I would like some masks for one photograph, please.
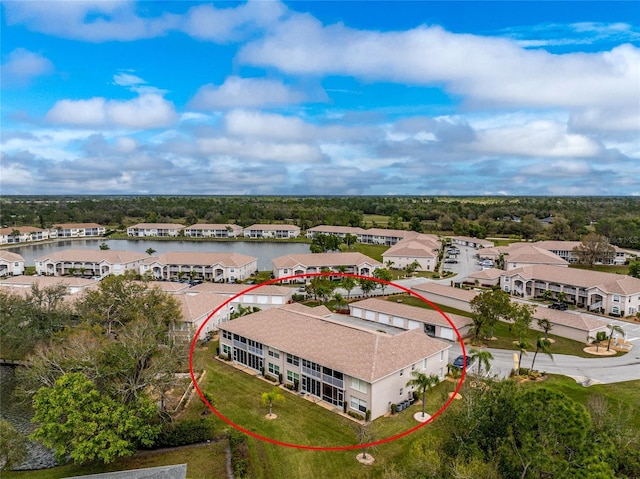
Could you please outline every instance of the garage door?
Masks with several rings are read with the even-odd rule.
[[[454,333],[452,329],[451,328],[447,328],[441,327],[440,330],[441,337],[444,339],[453,340],[454,338]]]

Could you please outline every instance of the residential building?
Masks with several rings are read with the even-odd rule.
[[[206,325],[202,328],[197,339],[205,339],[211,333],[217,330],[220,324],[229,320],[230,312],[230,304],[222,306],[228,298],[224,296],[213,293],[203,292],[197,295],[183,294],[178,294],[173,297],[179,302],[181,309],[181,321],[174,322],[173,331],[176,336],[191,341],[196,333],[206,321]]]
[[[437,237],[433,235],[415,234],[396,243],[383,253],[383,261],[385,265],[389,265],[393,269],[404,269],[413,264],[417,265],[416,271],[434,271],[438,261],[438,254],[441,245]]]
[[[476,272],[467,275],[463,282],[463,283],[467,284],[478,285],[476,286],[491,288],[495,286],[499,286],[500,282],[500,277],[503,272],[504,271],[496,268],[489,268]]]
[[[327,310],[323,307],[319,317],[312,308],[273,308],[241,317],[219,325],[221,331],[220,342],[221,353],[245,368],[281,379],[283,383],[296,387],[303,393],[341,411],[355,411],[364,417],[369,410],[372,421],[390,411],[391,404],[409,399],[413,391],[405,385],[412,377],[411,372],[415,370],[443,378],[446,372],[449,344],[429,337],[420,329],[404,330],[396,329],[382,332],[352,324],[347,324],[325,315]]]
[[[458,340],[455,332],[454,326],[462,338],[468,334],[471,321],[466,317],[455,314],[446,314],[447,318],[433,308],[424,308],[373,298],[350,303],[349,308],[351,316],[382,324],[391,325],[405,330],[420,329],[428,336],[451,341]]]
[[[540,296],[546,291],[552,291],[556,296],[560,293],[564,293],[567,301],[586,308],[591,311],[596,311],[615,316],[629,316],[636,315],[640,309],[640,279],[624,275],[585,270],[579,270],[546,265],[535,265],[514,269],[503,273],[500,284],[502,290],[524,298],[530,298]]]
[[[46,240],[50,238],[49,230],[27,226],[20,226],[18,227],[10,227],[0,228],[0,244],[13,244]]]
[[[140,266],[139,271],[141,275],[150,274],[153,279],[173,280],[178,279],[196,279],[220,282],[232,282],[245,280],[258,271],[257,258],[236,253],[226,253],[212,252],[208,253],[192,252],[168,252],[151,257],[146,256],[145,260]]]
[[[233,224],[195,224],[184,228],[184,236],[192,238],[235,238],[243,235],[243,227]]]
[[[312,239],[316,236],[320,234],[337,236],[343,239],[348,235],[352,235],[356,237],[356,238],[360,238],[362,234],[364,234],[366,230],[358,227],[341,226],[325,225],[320,225],[306,230],[306,234],[307,238]],[[359,239],[355,240],[359,242]]]
[[[104,236],[106,232],[106,228],[105,227],[95,223],[65,223],[63,224],[54,224],[50,232],[50,236],[60,239],[61,238],[76,238],[95,237]]]
[[[538,324],[538,319],[546,319],[551,323],[552,327],[550,334],[571,339],[585,343],[589,343],[591,338],[595,338],[597,333],[601,331],[609,333],[606,324],[599,320],[576,312],[562,311],[552,309],[545,306],[536,306],[532,315],[534,319],[531,324],[531,328],[538,331],[544,331]]]
[[[579,256],[575,249],[583,243],[576,241],[550,241],[540,241],[533,243],[534,246],[551,252],[560,257],[569,263],[574,263],[578,262]],[[614,250],[612,254],[597,259],[597,262],[604,264],[622,265],[634,255],[630,252],[613,245],[612,246]]]
[[[263,309],[285,305],[291,301],[295,290],[290,287],[280,286],[271,284],[269,285],[260,286],[255,289],[237,297],[229,304],[234,307],[240,306],[247,307],[255,307]],[[252,285],[244,284],[211,283],[207,282],[189,288],[185,293],[191,295],[196,295],[200,293],[215,293],[228,299],[234,297],[243,292],[253,287]]]
[[[255,224],[244,229],[244,237],[255,238],[269,238],[282,239],[295,238],[300,235],[300,229],[298,226],[286,224]]]
[[[358,242],[366,244],[371,244],[391,246],[408,237],[413,236],[417,233],[406,230],[398,230],[378,228],[365,229],[361,234],[358,235]]]
[[[184,225],[167,223],[140,223],[127,228],[127,235],[134,237],[175,237],[179,236],[181,231],[185,228]]]
[[[477,249],[482,248],[489,248],[494,247],[494,243],[490,241],[471,237],[461,236],[455,236],[451,238],[452,242],[459,245],[472,247]]]
[[[528,243],[513,243],[508,246],[496,248],[502,256],[504,265],[503,269],[509,271],[521,267],[535,265],[547,265],[559,267],[568,267],[569,263],[564,259],[550,251]]]
[[[7,278],[0,281],[0,287],[9,289],[19,294],[25,294],[30,293],[34,285],[41,289],[62,285],[66,287],[69,295],[71,296],[84,291],[98,286],[99,280],[80,277],[41,276],[31,275],[22,275]]]
[[[68,275],[76,275],[94,277],[103,277],[111,274],[120,275],[128,271],[138,272],[140,265],[148,258],[148,254],[128,251],[75,249],[71,249],[52,253],[35,260],[36,274],[59,276]]]
[[[318,273],[322,271],[331,271],[338,272],[340,268],[345,270],[340,272],[367,276],[371,276],[374,270],[383,266],[380,262],[360,253],[354,252],[346,252],[344,253],[319,253],[297,254],[282,256],[273,259],[273,273],[275,278],[282,278],[295,275],[300,275],[312,273]],[[300,278],[297,282],[305,282],[305,278]]]
[[[21,275],[24,274],[25,264],[25,260],[21,255],[4,250],[0,250],[0,277],[7,276]]]

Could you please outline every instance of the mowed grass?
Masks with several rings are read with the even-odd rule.
[[[206,445],[177,448],[146,452],[133,457],[121,458],[108,465],[98,463],[82,465],[69,464],[48,469],[24,471],[0,471],[1,479],[57,479],[76,476],[110,472],[178,464],[187,464],[187,477],[191,479],[217,479],[226,477],[226,459],[225,450],[228,442],[224,438]]]

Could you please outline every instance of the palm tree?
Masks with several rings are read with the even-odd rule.
[[[596,352],[598,352],[600,343],[605,339],[606,339],[606,333],[603,331],[598,331],[595,337],[590,336],[588,339],[590,340],[588,341],[595,343],[596,347]]]
[[[527,350],[531,348],[531,344],[525,339],[521,339],[513,342],[514,345],[519,352],[517,375],[519,376],[522,363],[522,357],[525,353],[526,355]]]
[[[408,387],[415,387],[418,392],[422,394],[422,417],[424,418],[425,414],[425,410],[426,396],[427,391],[431,391],[432,387],[436,386],[440,381],[437,375],[433,374],[428,376],[425,374],[416,370],[412,371],[413,379],[409,380],[406,385]]]
[[[533,358],[531,368],[533,371],[535,362],[538,352],[541,352],[547,355],[552,359],[554,359],[550,351],[551,343],[548,339],[542,337],[538,337],[536,344],[536,349]]]
[[[274,402],[280,402],[285,403],[285,398],[278,387],[275,387],[269,392],[262,393],[261,397],[261,401],[263,405],[269,405],[269,416],[272,416],[272,407]]]
[[[611,329],[611,332],[608,339],[607,350],[608,351],[610,351],[610,346],[613,335],[614,332],[618,332],[624,336],[625,333],[622,327],[615,325],[612,323],[607,326],[607,327]]]
[[[340,286],[347,291],[347,299],[350,299],[350,293],[356,285],[356,281],[353,277],[347,276],[342,278],[340,282]]]
[[[542,319],[538,319],[537,322],[538,326],[544,331],[544,339],[548,341],[548,332],[553,328],[553,324],[547,319],[543,318]]]
[[[490,362],[493,358],[492,354],[488,351],[484,350],[471,349],[470,352],[471,358],[477,362],[477,375],[480,376],[481,370],[482,365],[484,365],[485,369],[488,373],[490,369]]]
[[[151,248],[148,248],[145,252],[149,255],[151,256],[152,255],[156,252],[156,250],[150,247]]]

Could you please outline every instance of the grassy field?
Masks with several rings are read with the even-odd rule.
[[[335,445],[358,444],[358,424],[286,391],[284,404],[277,404],[274,409],[279,418],[269,421],[264,418],[267,409],[259,403],[259,395],[271,389],[271,384],[249,375],[213,358],[216,345],[211,343],[208,348],[200,348],[196,353],[196,364],[209,370],[201,388],[213,395],[218,410],[247,429],[266,436],[302,444]],[[250,477],[258,479],[321,479],[332,477],[351,479],[380,478],[388,470],[409,460],[408,452],[416,439],[440,435],[437,418],[433,422],[402,438],[370,448],[367,452],[375,457],[375,463],[371,466],[362,465],[354,459],[361,449],[342,451],[311,451],[280,446],[249,437]],[[2,472],[0,477],[10,479],[56,479],[76,475],[172,464],[187,463],[189,479],[225,478],[225,454],[226,440],[208,445],[147,453],[119,460],[108,466],[95,464],[83,466],[68,465],[40,471]],[[591,395],[600,394],[606,398],[613,410],[619,406],[631,410],[630,424],[640,429],[640,381],[584,387],[563,376],[551,376],[543,382],[524,383],[523,387],[545,387],[565,393],[574,400],[586,405]],[[368,425],[368,442],[375,442],[395,435],[417,425],[412,416],[422,408],[418,403],[392,418],[380,418]],[[448,393],[455,389],[455,383],[444,380],[427,397],[426,411],[433,414],[448,398]],[[197,396],[189,406],[183,417],[198,417],[206,409]],[[221,433],[230,427],[218,419],[216,423]]]

